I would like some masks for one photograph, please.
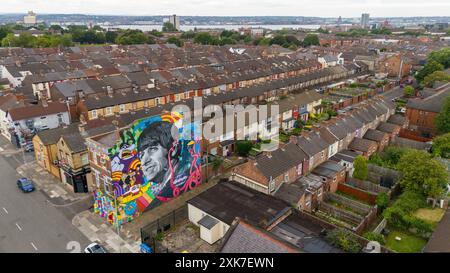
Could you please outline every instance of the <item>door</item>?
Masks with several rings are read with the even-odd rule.
[[[74,192],[77,193],[84,193],[88,192],[88,188],[85,174],[81,175],[78,175],[73,177],[73,182]]]

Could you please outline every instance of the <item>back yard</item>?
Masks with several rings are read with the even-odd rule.
[[[386,238],[386,247],[400,253],[416,253],[420,252],[427,242],[427,240],[415,235],[402,231],[396,230],[392,230]],[[397,236],[401,240],[396,240]]]

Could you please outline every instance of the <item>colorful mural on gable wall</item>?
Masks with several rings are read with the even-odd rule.
[[[181,113],[172,113],[164,115],[149,117],[135,122],[130,128],[120,131],[120,141],[108,151],[111,164],[111,182],[113,191],[108,196],[99,190],[95,191],[95,211],[110,223],[120,225],[136,218],[145,211],[171,200],[201,184],[202,179],[201,170],[200,138],[192,136],[193,132],[197,133],[198,126],[192,123],[187,125],[181,125]],[[171,130],[178,131],[178,137],[174,138]],[[115,208],[117,203],[117,220]]]

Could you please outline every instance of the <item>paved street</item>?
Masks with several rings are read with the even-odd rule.
[[[77,249],[77,243],[72,243],[76,250],[81,250],[90,242],[76,227],[72,225],[71,220],[75,213],[70,206],[64,207],[58,207],[49,202],[46,196],[39,190],[26,194],[21,192],[17,187],[15,183],[19,176],[15,168],[19,166],[22,162],[17,158],[23,158],[21,153],[7,153],[3,147],[3,152],[0,156],[0,172],[2,176],[0,180],[0,252],[72,252],[66,248],[69,242],[74,241],[80,244],[81,249]],[[33,160],[31,153],[31,159],[29,155],[25,155],[29,162]],[[2,139],[3,144],[6,142]]]

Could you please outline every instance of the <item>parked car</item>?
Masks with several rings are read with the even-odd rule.
[[[93,243],[89,245],[84,249],[85,254],[86,253],[107,253],[106,249],[97,243]]]
[[[34,148],[33,143],[27,143],[24,147],[24,151],[27,152],[33,152],[34,150]]]
[[[19,178],[21,179],[17,180],[17,184],[18,188],[24,192],[25,193],[33,192],[35,190],[34,183],[30,180],[26,178]]]

